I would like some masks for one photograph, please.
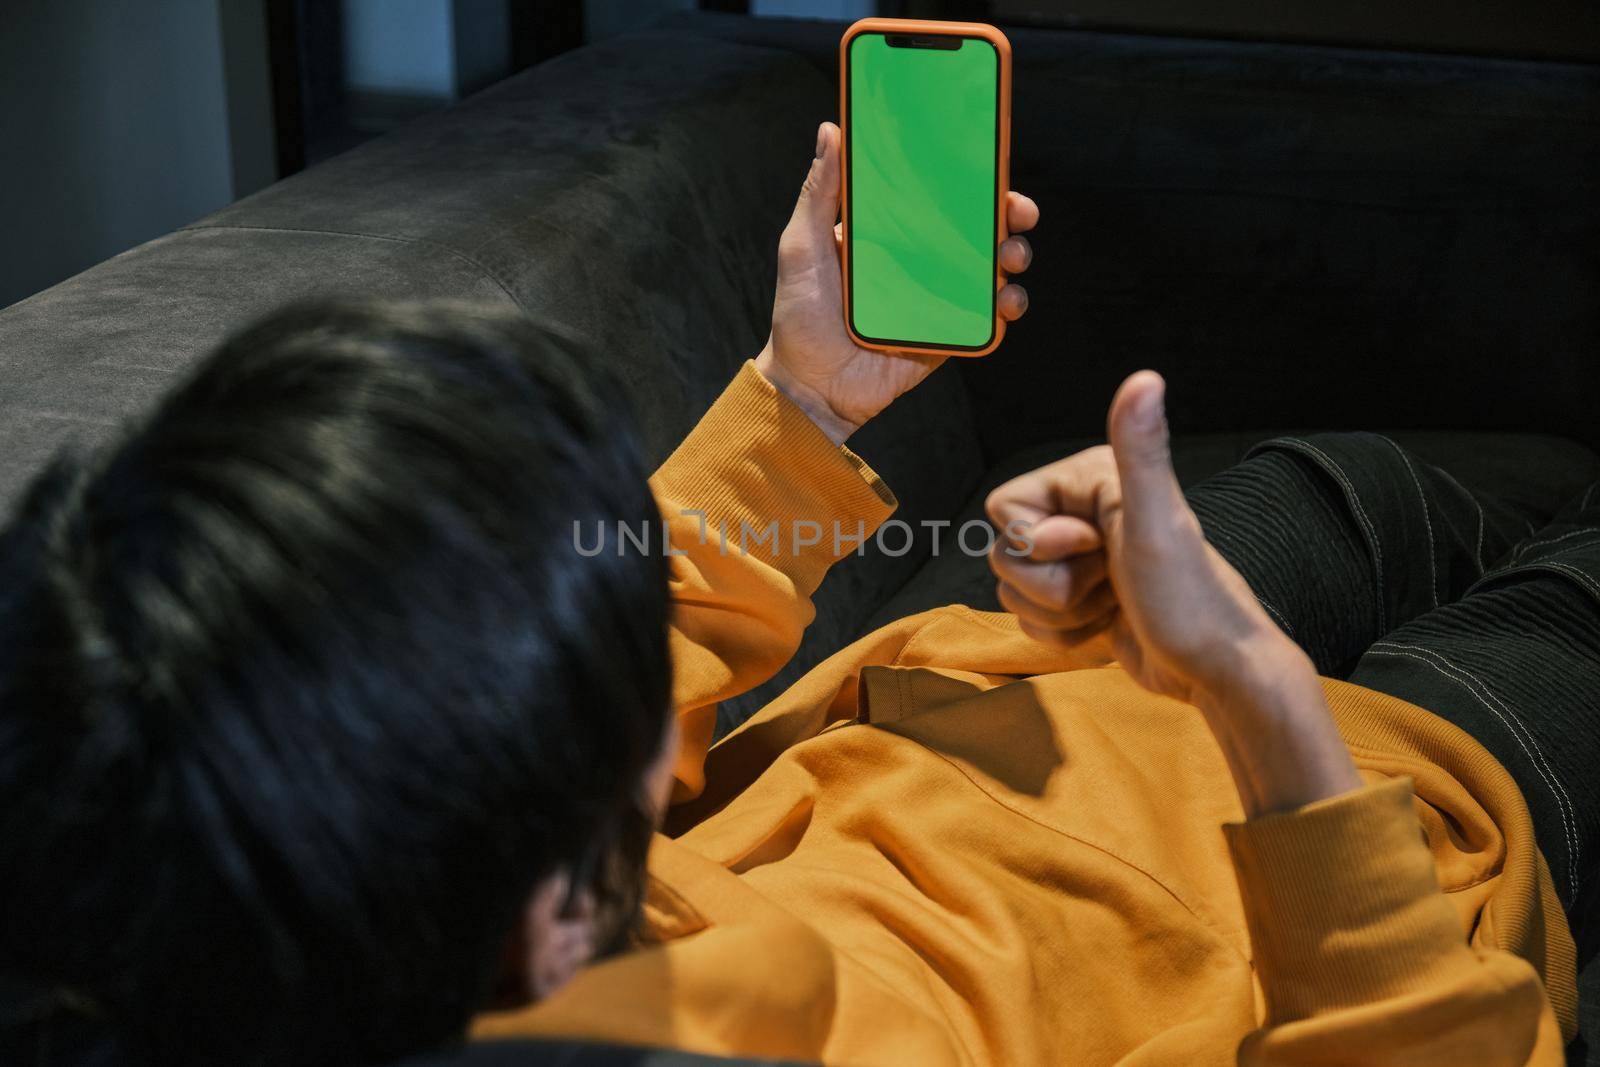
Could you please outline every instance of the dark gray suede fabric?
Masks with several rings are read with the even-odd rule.
[[[768,329],[776,241],[812,156],[817,121],[830,112],[830,85],[809,64],[782,52],[682,34],[643,34],[570,53],[237,203],[197,223],[197,227],[266,227],[373,234],[416,241],[475,265],[530,313],[575,327],[634,385],[648,440],[659,458],[673,447],[742,361],[758,352]]]
[[[290,301],[340,294],[397,298],[449,297],[506,303],[510,298],[471,266],[400,240],[332,234],[216,231],[180,231],[142,245],[0,312],[0,512],[6,512],[50,455],[69,441],[88,448],[107,440],[125,420],[148,409],[195,361],[231,331]]]

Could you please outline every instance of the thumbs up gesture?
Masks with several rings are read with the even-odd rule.
[[[990,555],[1002,604],[1019,618],[1023,631],[1041,642],[1075,643],[1109,630],[1120,665],[1144,688],[1195,705],[1206,718],[1231,765],[1247,811],[1273,810],[1336,794],[1360,783],[1332,722],[1311,661],[1268,617],[1239,573],[1206,542],[1196,517],[1185,500],[1171,465],[1162,378],[1149,370],[1129,376],[1114,397],[1108,417],[1108,445],[1087,450],[1004,483],[989,496],[985,507],[998,529],[1024,533],[1031,550],[1002,538]]]

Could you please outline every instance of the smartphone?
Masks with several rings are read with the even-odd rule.
[[[995,350],[1005,325],[998,312],[999,246],[1006,237],[1004,202],[1009,183],[1011,54],[1008,41],[998,29],[982,24],[868,18],[852,25],[841,40],[841,112],[843,136],[843,272],[846,325],[856,342],[866,348],[980,356]]]

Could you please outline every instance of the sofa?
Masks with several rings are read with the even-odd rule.
[[[1377,428],[1466,482],[1550,509],[1600,478],[1600,69],[1566,64],[1079,32],[1015,31],[1014,184],[1042,205],[1029,313],[992,358],[953,360],[851,441],[896,491],[906,523],[951,522],[936,553],[928,526],[904,555],[869,547],[831,573],[798,656],[775,680],[719,710],[724,732],[830,652],[890,618],[947,602],[997,608],[984,562],[950,550],[950,536],[1002,479],[1102,438],[1105,405],[1120,378],[1144,365],[1167,375],[1175,461],[1185,483],[1206,477],[1278,431]],[[816,122],[835,116],[838,25],[686,13],[650,29],[565,54],[0,311],[0,507],[7,509],[57,448],[94,446],[147,408],[228,332],[288,301],[339,294],[491,301],[577,329],[628,384],[653,458],[663,458],[767,335],[776,242],[812,151]],[[591,1051],[543,1045],[523,1059],[502,1047],[473,1062],[590,1062]],[[1584,1031],[1600,1040],[1600,967],[1585,968]]]

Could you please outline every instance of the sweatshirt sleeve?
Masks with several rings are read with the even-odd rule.
[[[770,678],[790,659],[814,613],[811,598],[831,564],[862,546],[897,505],[893,495],[873,471],[850,450],[836,445],[748,362],[650,482],[668,530],[674,620],[671,633],[675,702],[683,739],[676,767],[675,802],[693,798],[703,787],[703,761],[712,739],[717,702],[740,694]]]
[[[1249,1065],[1324,1063],[1472,1063],[1486,1066],[1564,1063],[1561,1031],[1537,973],[1527,961],[1504,951],[1469,946],[1453,908],[1439,890],[1431,856],[1413,808],[1411,779],[1398,777],[1299,809],[1225,827],[1243,900],[1266,1011],[1264,1026],[1241,1044],[1238,1062]]]

